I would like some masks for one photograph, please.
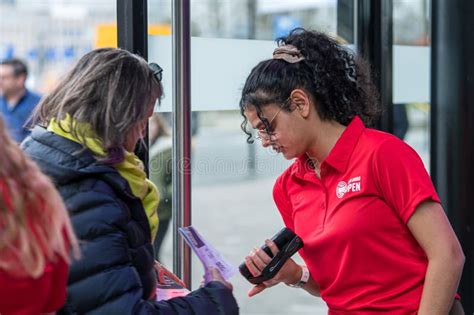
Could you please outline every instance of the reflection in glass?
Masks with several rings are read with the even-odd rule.
[[[154,113],[149,122],[149,172],[149,178],[156,186],[160,193],[160,202],[157,210],[159,219],[159,223],[158,232],[154,242],[155,258],[160,261],[160,253],[163,241],[170,225],[172,214],[172,147],[171,128],[163,117],[159,113]]]

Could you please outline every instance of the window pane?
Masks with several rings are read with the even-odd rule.
[[[46,93],[52,89],[64,73],[69,70],[80,57],[93,48],[105,46],[116,46],[116,0],[70,0],[66,1],[50,0],[41,1],[25,0],[0,2],[0,59],[15,57],[25,60],[29,67],[28,87],[42,93]]]
[[[431,59],[430,52],[430,29],[429,16],[430,0],[394,0],[393,18],[394,22],[393,28],[394,36],[393,62],[394,106],[394,124],[395,134],[404,140],[418,152],[428,170],[430,165],[430,66]]]

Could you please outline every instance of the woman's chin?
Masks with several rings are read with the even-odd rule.
[[[294,156],[283,147],[281,147],[278,152],[287,160],[290,160],[294,158]]]

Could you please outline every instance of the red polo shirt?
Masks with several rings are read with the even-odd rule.
[[[304,247],[300,252],[314,280],[319,284],[322,297],[329,307],[329,314],[396,314],[416,314],[420,302],[427,265],[427,257],[408,229],[407,222],[419,204],[428,199],[439,202],[437,194],[420,158],[412,148],[394,136],[378,131],[365,128],[360,118],[355,117],[321,165],[321,180],[317,177],[305,157],[298,158],[276,181],[273,195],[286,226],[296,232],[304,241]]]

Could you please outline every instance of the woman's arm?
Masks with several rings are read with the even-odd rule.
[[[320,297],[320,288],[319,286],[310,275],[310,276],[307,283],[303,286],[303,289],[307,291],[309,293],[314,296]]]
[[[296,263],[293,259],[288,259],[279,272],[271,279],[255,286],[248,292],[249,298],[261,292],[267,288],[274,286],[279,283],[284,283],[288,285],[298,283],[302,276],[302,267]],[[246,257],[245,261],[247,267],[254,277],[260,275],[263,270],[268,264],[272,258],[259,248],[252,251],[251,255]],[[318,284],[314,281],[310,275],[307,283],[302,288],[314,296],[320,296],[320,289]],[[265,243],[271,250],[274,256],[279,252],[278,248],[274,242],[270,240],[266,240]]]
[[[465,259],[462,249],[452,228],[440,204],[432,201],[425,201],[418,205],[414,213],[408,221],[408,227],[413,235],[425,252],[428,258],[428,264],[423,291],[418,313],[420,315],[443,315],[448,314],[453,302],[456,291],[458,287]]]

